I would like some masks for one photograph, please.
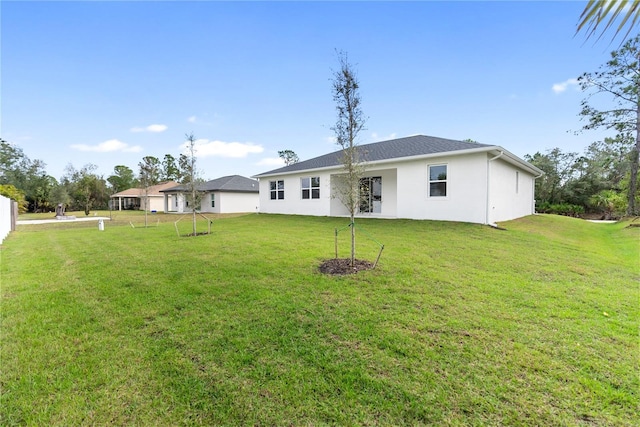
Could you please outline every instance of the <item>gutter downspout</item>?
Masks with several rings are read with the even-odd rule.
[[[503,156],[505,152],[501,150],[499,154],[494,157],[487,160],[487,170],[486,199],[486,213],[485,224],[489,225],[493,227],[497,227],[497,224],[489,223],[489,215],[490,207],[489,209],[490,201],[490,162],[491,162]]]

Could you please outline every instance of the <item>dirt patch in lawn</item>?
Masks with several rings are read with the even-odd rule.
[[[193,237],[206,235],[211,234],[208,232],[197,232],[196,234],[192,233],[181,235],[181,237]]]
[[[353,274],[361,271],[373,269],[374,264],[368,261],[356,259],[352,267],[350,259],[330,259],[322,262],[319,267],[320,273],[331,275],[340,275]]]

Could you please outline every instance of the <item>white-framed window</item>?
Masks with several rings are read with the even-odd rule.
[[[284,180],[279,180],[275,181],[271,181],[269,182],[270,186],[270,199],[273,200],[284,200]]]
[[[215,194],[213,193],[211,193],[211,207],[214,208],[215,208]]]
[[[448,168],[446,164],[440,164],[436,165],[428,165],[429,184],[429,188],[428,197],[446,197],[448,193],[447,192],[447,170]]]
[[[320,199],[320,177],[302,177],[301,180],[301,195],[302,199]]]
[[[515,174],[515,191],[517,195],[519,192],[519,171],[516,171]]]

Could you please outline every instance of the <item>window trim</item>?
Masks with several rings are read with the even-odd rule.
[[[320,176],[306,176],[300,178],[300,184],[301,192],[300,194],[301,200],[320,200]],[[308,180],[308,186],[304,186],[304,180]],[[318,185],[314,186],[314,180],[317,180],[317,184]],[[305,197],[305,191],[307,191],[307,197]],[[313,196],[317,193],[317,197]]]
[[[443,200],[449,198],[449,190],[448,186],[449,170],[448,163],[434,163],[427,165],[427,199],[434,200]],[[431,180],[431,167],[441,167],[443,166],[447,169],[445,169],[446,179],[439,179]],[[438,183],[444,183],[445,185],[444,195],[431,195],[431,184],[436,184]]]
[[[276,180],[278,179],[269,181],[270,193],[270,200],[285,200],[285,189],[284,180]]]
[[[211,193],[211,208],[215,208],[215,193]]]

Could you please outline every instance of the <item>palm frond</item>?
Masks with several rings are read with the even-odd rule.
[[[600,27],[602,30],[598,39],[602,37],[611,27],[615,28],[614,24],[617,20],[621,19],[612,38],[615,39],[627,26],[627,30],[624,35],[623,40],[627,38],[633,29],[637,26],[640,15],[640,0],[589,0],[579,19],[576,30],[576,34],[584,30],[587,32],[587,39],[594,35]]]

